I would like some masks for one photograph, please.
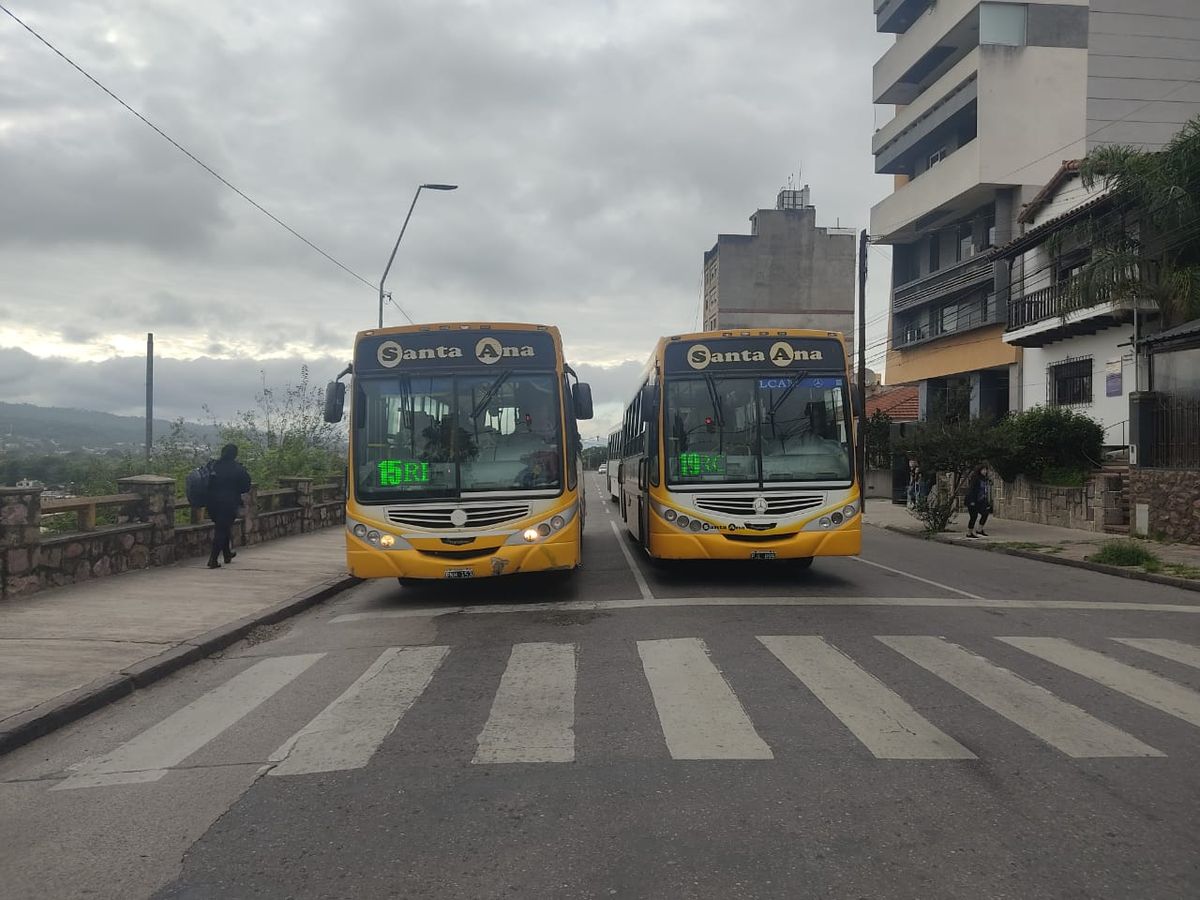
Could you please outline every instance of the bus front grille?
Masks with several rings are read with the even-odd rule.
[[[531,507],[527,504],[490,504],[473,506],[428,506],[404,508],[390,508],[387,513],[389,521],[395,524],[419,529],[442,530],[465,528],[493,528],[528,517]]]
[[[778,516],[795,515],[825,505],[825,495],[820,493],[803,494],[701,495],[696,497],[695,505],[697,509],[722,515],[742,517],[759,516]]]

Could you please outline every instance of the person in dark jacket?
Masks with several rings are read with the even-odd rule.
[[[967,537],[988,536],[983,527],[987,522],[991,509],[991,486],[987,465],[979,465],[972,473],[968,480],[965,497],[965,501],[969,516]],[[978,528],[975,527],[978,518]]]
[[[228,444],[222,448],[219,460],[210,463],[211,475],[209,487],[208,513],[214,524],[213,542],[208,564],[208,568],[219,568],[221,564],[217,558],[222,554],[225,563],[230,563],[236,554],[231,547],[232,527],[241,505],[241,497],[250,490],[251,482],[248,472],[237,460],[238,448],[235,444]]]

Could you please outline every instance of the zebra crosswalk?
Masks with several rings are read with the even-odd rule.
[[[875,759],[969,761],[985,755],[988,748],[969,747],[937,706],[917,695],[909,679],[889,687],[866,660],[856,659],[831,639],[816,635],[763,635],[755,638],[771,659],[776,678],[798,683]],[[268,775],[282,778],[365,768],[419,702],[446,703],[429,690],[456,651],[451,646],[409,646],[385,648],[347,688],[294,733],[279,735],[277,749],[262,762]],[[1164,757],[1165,752],[1001,664],[942,636],[880,635],[873,639],[912,667],[975,702],[978,714],[1002,718],[1069,758]],[[675,760],[773,760],[779,750],[762,735],[774,732],[737,694],[740,673],[696,637],[636,641],[637,657],[665,754]],[[580,659],[589,649],[574,642],[514,643],[497,682],[479,686],[492,699],[485,720],[476,726],[474,747],[447,747],[474,765],[567,764],[576,761]],[[296,689],[296,681],[330,654],[308,653],[267,658],[256,662],[111,750],[74,765],[53,791],[157,782],[281,692]],[[1044,673],[1046,663],[1194,727],[1200,727],[1200,691],[1113,656],[1057,637],[996,637],[1011,659],[1013,649]],[[1113,652],[1150,655],[1177,665],[1200,668],[1200,648],[1175,640],[1111,637]],[[807,727],[817,720],[798,707],[792,714]],[[450,719],[460,711],[438,708]],[[276,720],[263,716],[266,729]]]

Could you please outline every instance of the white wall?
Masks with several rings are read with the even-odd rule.
[[[1130,342],[1133,325],[1122,325],[1110,328],[1093,335],[1084,335],[1053,343],[1043,348],[1028,348],[1023,351],[1020,408],[1024,410],[1047,403],[1047,366],[1072,357],[1092,356],[1092,405],[1072,407],[1075,411],[1087,414],[1101,423],[1102,427],[1114,426],[1107,431],[1104,440],[1106,444],[1128,443],[1128,425],[1123,439],[1120,423],[1129,419],[1128,394],[1134,390],[1134,371],[1131,348],[1116,345]],[[1106,397],[1107,362],[1112,359],[1122,359],[1122,394],[1116,397]]]

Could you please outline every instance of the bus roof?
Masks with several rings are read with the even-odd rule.
[[[737,329],[724,329],[667,336],[660,339],[660,343],[670,343],[681,341],[714,340],[725,338],[768,337],[807,338],[809,339],[830,338],[845,341],[842,332],[811,329],[783,328],[739,328]]]
[[[455,322],[453,323],[430,323],[369,329],[357,332],[356,341],[365,337],[387,335],[467,331],[498,331],[541,332],[551,334],[561,347],[561,336],[557,326],[529,323],[494,322],[490,323],[478,322]]]

